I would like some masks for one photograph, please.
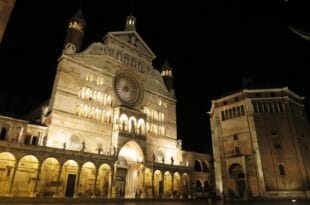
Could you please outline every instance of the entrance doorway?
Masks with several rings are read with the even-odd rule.
[[[118,162],[119,166],[117,169],[118,180],[116,179],[115,183],[116,183],[119,193],[116,195],[120,195],[120,189],[122,192],[122,196],[126,198],[131,198],[140,197],[142,193],[143,189],[143,175],[142,173],[144,156],[142,150],[138,144],[134,141],[129,141],[121,148],[118,157]]]
[[[241,165],[236,163],[234,164],[233,164],[229,167],[230,183],[230,192],[231,190],[230,196],[234,198],[243,198],[245,197],[246,189],[246,183],[244,171]]]
[[[68,174],[67,181],[66,189],[65,193],[65,197],[73,197],[74,193],[75,187],[76,174]]]

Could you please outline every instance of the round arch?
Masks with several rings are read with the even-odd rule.
[[[68,160],[66,161],[65,161],[61,169],[62,169],[61,174],[60,181],[57,195],[62,196],[69,197],[73,197],[76,187],[76,183],[78,176],[78,171],[79,167],[78,163],[74,160]]]
[[[96,196],[106,197],[110,196],[109,195],[111,184],[111,169],[110,165],[106,164],[101,164],[98,170],[97,184],[95,192],[96,194]]]
[[[177,172],[176,171],[173,175],[173,193],[172,193],[174,197],[179,197],[181,192],[181,177],[179,173]]]
[[[45,159],[42,163],[41,168],[40,179],[40,183],[38,188],[39,192],[39,195],[44,196],[48,196],[50,197],[55,195],[56,194],[57,186],[58,183],[57,183],[59,171],[60,168],[59,161],[55,158],[50,157],[50,158]]]
[[[118,167],[116,171],[116,177],[121,176],[122,180],[119,181],[117,186],[119,190],[119,196],[124,196],[127,198],[134,198],[141,195],[143,190],[143,170],[144,154],[141,148],[138,143],[132,140],[124,144],[124,145],[120,150],[118,156]],[[121,161],[124,161],[125,159],[126,163],[121,164]],[[126,175],[126,177],[123,176]]]
[[[190,184],[189,177],[187,173],[184,173],[182,176],[182,182],[181,193],[183,198],[188,198],[190,195]]]
[[[168,171],[167,170],[164,174],[164,194],[165,198],[170,198],[172,195],[171,190],[172,192],[172,176],[170,172]]]
[[[38,178],[37,180],[37,175],[39,163],[39,160],[33,155],[25,155],[19,160],[13,184],[12,193],[15,196],[31,196],[31,195],[35,190],[34,191]]]
[[[1,181],[0,192],[0,196],[4,196],[9,193],[9,190],[13,174],[12,175],[15,166],[16,160],[15,156],[12,153],[8,152],[1,152],[0,155],[0,171]]]
[[[90,197],[94,195],[95,193],[94,186],[96,171],[96,166],[91,162],[86,162],[82,165],[81,169],[80,178],[78,186],[79,187],[78,192],[78,196],[81,197]]]
[[[154,173],[154,193],[155,197],[161,197],[163,194],[163,183],[162,178],[163,180],[162,173],[160,170],[156,170]]]
[[[197,158],[194,162],[195,171],[198,172],[202,172],[203,171],[202,166],[202,164],[200,160],[198,159]]]
[[[234,197],[241,198],[244,196],[246,189],[245,174],[242,166],[239,163],[235,163],[230,165],[228,170],[230,178],[229,179],[230,183],[229,184],[229,188],[231,197]]]

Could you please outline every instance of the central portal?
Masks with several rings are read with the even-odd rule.
[[[121,197],[130,198],[135,198],[140,197],[144,189],[143,180],[143,165],[144,157],[143,152],[140,146],[134,141],[129,141],[121,148],[118,157],[118,161],[116,173],[115,184],[118,191],[117,196]]]

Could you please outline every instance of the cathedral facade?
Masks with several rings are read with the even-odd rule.
[[[185,198],[206,196],[210,193],[212,184],[210,177],[210,163],[211,157],[205,154],[182,151],[182,141],[177,139],[176,99],[173,87],[173,69],[165,62],[160,72],[153,68],[152,61],[156,56],[138,34],[135,29],[136,20],[134,16],[127,16],[125,31],[109,32],[103,37],[102,42],[95,42],[81,52],[81,47],[86,25],[80,9],[69,21],[63,52],[59,59],[53,88],[50,100],[36,111],[37,123],[5,116],[0,116],[0,196],[97,197],[126,198]]]
[[[263,89],[243,90],[220,98],[212,101],[212,106],[210,112],[210,116],[215,175],[215,184],[217,194],[229,199],[234,198],[244,199],[257,198],[290,198],[294,197],[307,198],[310,196],[310,154],[309,150],[310,142],[309,137],[310,131],[303,103],[303,98],[290,90],[286,87],[277,89]]]

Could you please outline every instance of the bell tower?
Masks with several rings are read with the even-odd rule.
[[[86,26],[86,23],[82,14],[82,13],[81,9],[80,9],[76,11],[76,12],[71,18],[68,23],[68,27],[65,41],[64,46],[64,53],[71,54],[76,53],[80,51],[84,36],[84,30]]]
[[[132,11],[129,16],[126,17],[126,20],[125,31],[136,31],[135,24],[136,26],[136,17],[133,16]]]
[[[161,69],[161,74],[163,78],[163,79],[168,91],[172,94],[174,95],[173,80],[173,70],[170,65],[167,59],[166,59]]]

